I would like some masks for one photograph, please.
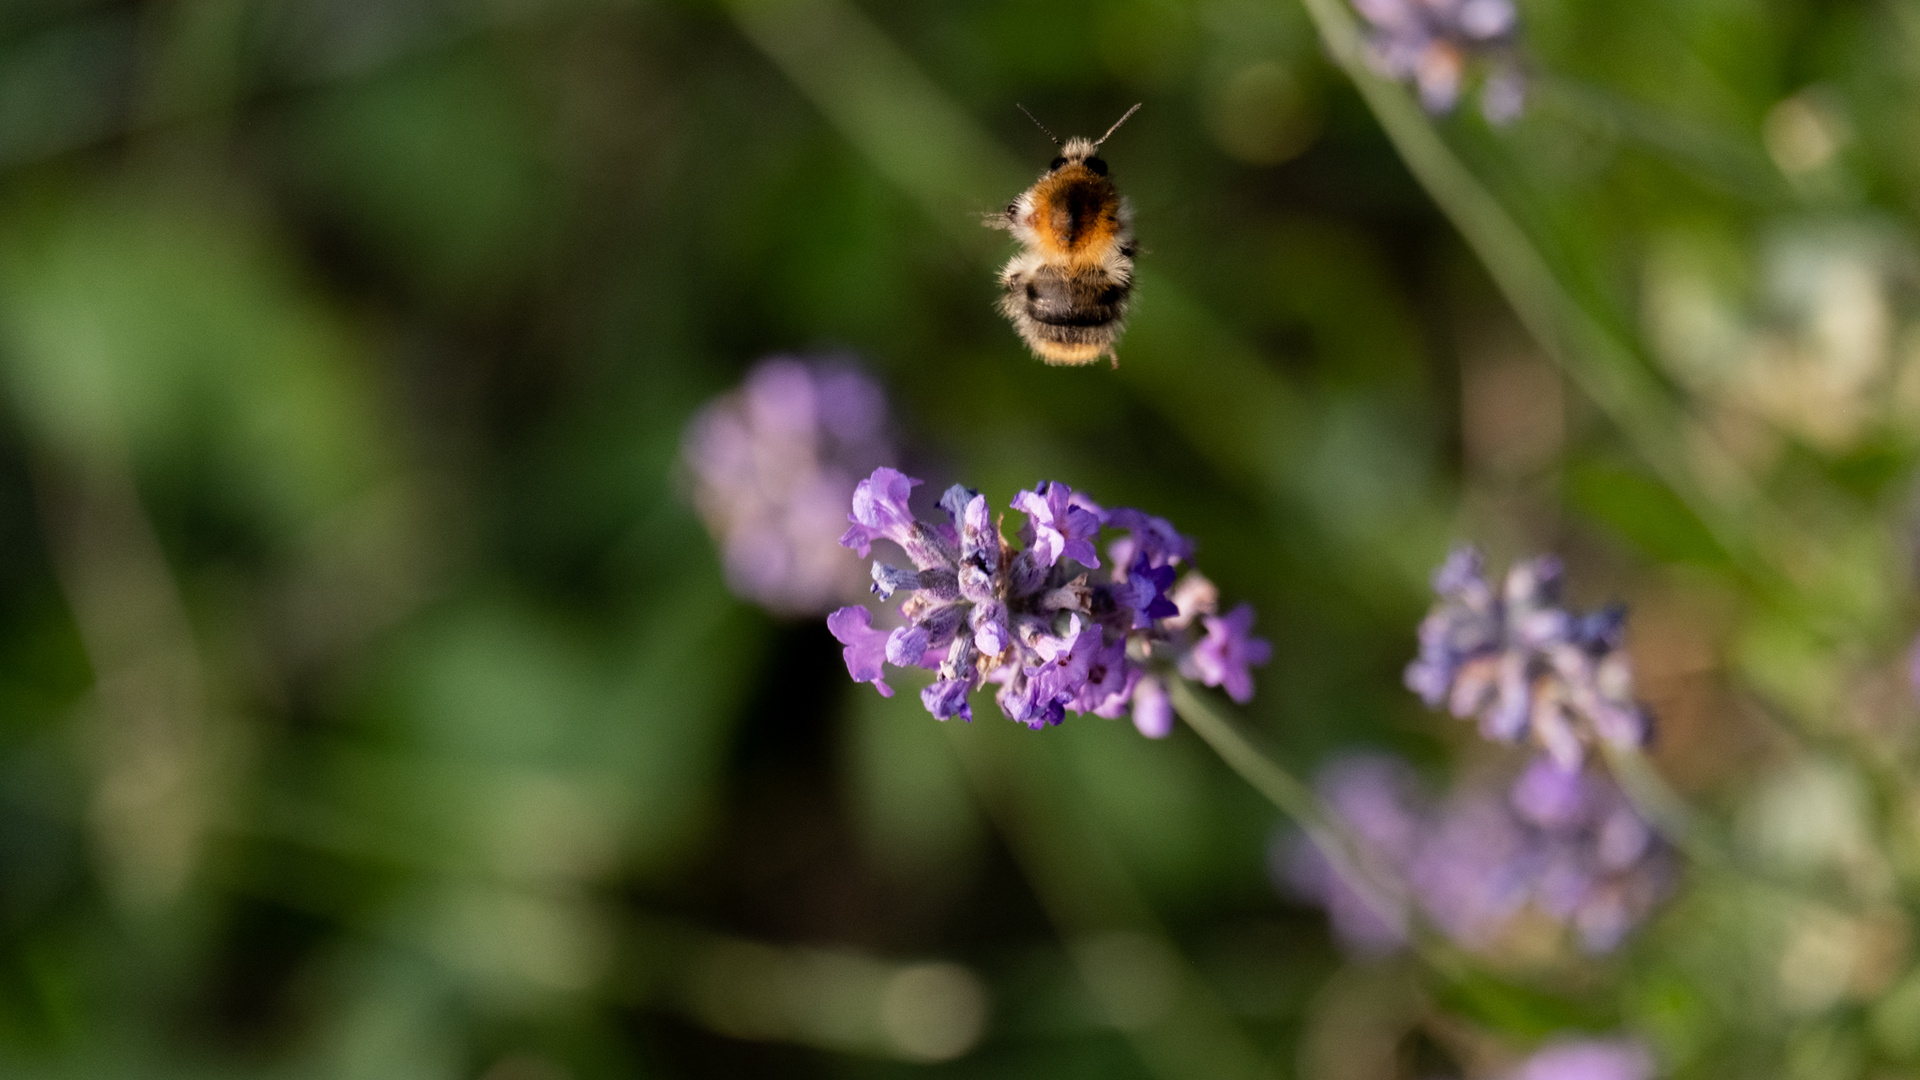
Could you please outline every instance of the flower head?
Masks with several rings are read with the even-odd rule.
[[[727,580],[735,594],[783,615],[819,614],[858,594],[865,582],[859,563],[831,541],[858,478],[895,456],[887,435],[887,404],[880,386],[845,361],[775,357],[755,365],[739,388],[718,398],[699,411],[685,429],[681,454],[695,506],[720,548]]]
[[[1465,546],[1453,552],[1433,577],[1439,601],[1419,627],[1419,655],[1406,669],[1405,683],[1431,707],[1445,707],[1458,717],[1477,716],[1482,734],[1497,741],[1514,742],[1531,736],[1565,769],[1578,769],[1587,744],[1599,739],[1624,748],[1644,744],[1652,730],[1647,711],[1634,699],[1630,661],[1624,646],[1624,609],[1610,608],[1578,617],[1558,604],[1562,570],[1559,560],[1545,556],[1513,565],[1498,592],[1486,578],[1479,553]]]
[[[1355,9],[1369,25],[1368,56],[1375,69],[1387,77],[1412,83],[1429,113],[1446,114],[1455,107],[1471,61],[1483,58],[1485,71],[1481,87],[1481,111],[1491,122],[1504,123],[1516,117],[1524,105],[1525,83],[1513,49],[1518,19],[1513,0],[1353,0]]]
[[[1178,567],[1190,559],[1194,545],[1163,520],[1129,509],[1106,510],[1064,484],[1045,482],[1016,496],[1009,507],[1026,515],[1018,546],[1008,543],[985,496],[959,485],[949,488],[939,503],[948,521],[917,520],[907,503],[917,480],[883,467],[857,486],[842,544],[866,556],[883,540],[904,551],[912,569],[877,560],[871,569],[872,591],[884,600],[906,593],[898,608],[905,625],[881,636],[865,608],[842,608],[829,622],[844,645],[850,675],[888,693],[879,665],[931,668],[937,680],[921,694],[924,706],[939,719],[972,717],[967,695],[991,682],[1002,714],[1036,729],[1060,723],[1070,713],[1116,718],[1130,712],[1142,733],[1157,738],[1171,731],[1172,713],[1164,680],[1176,668],[1245,702],[1253,691],[1251,668],[1268,662],[1269,644],[1250,633],[1254,613],[1245,604],[1223,619],[1213,615],[1215,589],[1193,570],[1177,581]],[[1129,533],[1108,549],[1113,562],[1102,565],[1097,546],[1103,526],[1111,522]]]
[[[1664,900],[1676,877],[1676,859],[1605,774],[1596,770],[1562,770],[1550,757],[1538,756],[1510,783],[1490,775],[1475,776],[1438,801],[1429,795],[1406,765],[1390,757],[1373,755],[1339,760],[1323,769],[1316,785],[1334,818],[1343,825],[1354,850],[1327,851],[1296,839],[1277,868],[1298,892],[1326,906],[1336,935],[1353,947],[1372,952],[1404,943],[1415,912],[1462,948],[1495,949],[1526,910],[1564,928],[1576,946],[1592,954],[1611,951]]]

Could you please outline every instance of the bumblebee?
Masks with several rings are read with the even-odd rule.
[[[1032,351],[1048,365],[1082,365],[1106,357],[1118,368],[1114,347],[1121,334],[1132,290],[1136,242],[1133,235],[1131,208],[1107,175],[1108,165],[1096,154],[1099,148],[1141,105],[1135,104],[1098,140],[1075,137],[1063,144],[1030,113],[1026,114],[1061,150],[1041,178],[1001,212],[987,216],[986,226],[1011,232],[1024,249],[1007,263],[999,275],[1004,294],[997,305]]]

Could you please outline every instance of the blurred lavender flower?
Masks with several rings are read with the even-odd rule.
[[[1302,895],[1325,906],[1334,932],[1348,946],[1365,953],[1387,953],[1408,940],[1410,914],[1405,871],[1416,856],[1428,811],[1427,799],[1412,769],[1399,759],[1384,755],[1358,755],[1334,762],[1319,773],[1315,786],[1322,801],[1358,842],[1356,851],[1328,853],[1302,835],[1275,849],[1274,876]]]
[[[1276,851],[1275,873],[1295,892],[1326,907],[1336,936],[1361,951],[1379,951],[1404,943],[1414,911],[1460,947],[1492,949],[1520,914],[1529,909],[1568,929],[1583,951],[1610,952],[1670,892],[1678,867],[1671,850],[1655,836],[1603,771],[1562,769],[1548,757],[1535,757],[1509,789],[1484,778],[1459,786],[1443,801],[1431,800],[1404,762],[1371,754],[1334,762],[1322,771],[1315,786],[1358,850],[1331,855],[1299,837]]]
[[[1411,888],[1420,898],[1422,910],[1438,929],[1464,947],[1485,950],[1495,945],[1504,930],[1532,899],[1538,869],[1545,853],[1541,839],[1517,820],[1497,786],[1472,784],[1457,787],[1427,820],[1419,848],[1406,869]]]
[[[775,357],[756,364],[739,388],[710,402],[690,422],[683,437],[682,459],[691,478],[694,504],[720,548],[729,585],[737,595],[782,615],[817,615],[859,594],[866,580],[860,564],[832,542],[859,477],[892,458],[886,398],[879,386],[847,361]]]
[[[1637,1040],[1617,1038],[1604,1040],[1584,1039],[1561,1039],[1548,1044],[1532,1055],[1506,1076],[1506,1080],[1650,1080],[1655,1074],[1655,1063],[1649,1050]]]
[[[1271,647],[1251,635],[1252,609],[1243,605],[1224,618],[1217,617],[1217,592],[1196,570],[1175,582],[1194,545],[1164,520],[1130,509],[1107,510],[1063,484],[1047,481],[1017,495],[1010,506],[1028,516],[1016,546],[1007,543],[984,496],[956,484],[940,498],[947,522],[919,521],[907,503],[917,480],[884,466],[856,486],[842,544],[866,558],[876,542],[890,542],[906,554],[912,569],[874,561],[871,590],[883,599],[909,592],[898,611],[906,622],[879,643],[866,608],[841,608],[828,621],[843,646],[850,675],[888,694],[879,663],[934,670],[937,680],[922,692],[922,703],[937,719],[972,718],[968,695],[986,683],[997,684],[996,703],[1007,717],[1037,729],[1062,722],[1067,712],[1115,718],[1131,710],[1137,729],[1151,738],[1169,734],[1173,717],[1164,680],[1174,669],[1245,702],[1252,694],[1251,667],[1267,662]],[[1107,573],[1097,580],[1090,571],[1102,568],[1095,543],[1108,525],[1128,533],[1109,547]]]
[[[1516,782],[1510,800],[1513,811],[1540,837],[1538,863],[1533,884],[1533,901],[1548,915],[1569,925],[1588,952],[1609,952],[1667,896],[1678,873],[1672,850],[1660,839],[1606,774],[1590,770],[1566,770],[1544,756],[1531,763]]]
[[[1513,0],[1354,0],[1354,7],[1369,25],[1368,52],[1372,65],[1386,77],[1413,83],[1426,110],[1443,115],[1455,108],[1470,60],[1483,58],[1485,70],[1481,90],[1481,108],[1488,121],[1502,124],[1517,117],[1524,105],[1525,82],[1512,48],[1518,20]]]
[[[1455,550],[1434,575],[1433,585],[1441,600],[1419,626],[1419,656],[1406,668],[1405,683],[1431,707],[1445,706],[1457,717],[1477,716],[1483,736],[1509,743],[1531,736],[1565,769],[1578,769],[1586,743],[1598,739],[1623,747],[1643,746],[1652,732],[1649,716],[1633,697],[1630,660],[1624,647],[1625,610],[1615,607],[1578,617],[1558,606],[1562,565],[1549,555],[1515,564],[1498,593],[1487,580],[1478,551],[1464,546]]]

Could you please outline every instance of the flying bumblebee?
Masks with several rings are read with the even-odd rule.
[[[1099,148],[1141,105],[1135,104],[1098,141],[1075,137],[1063,144],[1030,113],[1026,114],[1061,150],[1042,177],[1003,211],[988,216],[985,225],[1011,232],[1024,249],[1007,263],[999,275],[1004,294],[997,305],[1032,351],[1048,365],[1092,364],[1104,355],[1118,368],[1114,347],[1121,334],[1132,288],[1136,243],[1132,233],[1132,209],[1107,177],[1108,165],[1096,154]]]

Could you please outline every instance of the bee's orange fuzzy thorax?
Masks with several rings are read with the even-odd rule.
[[[1107,179],[1076,163],[1060,168],[1037,183],[1032,192],[1032,211],[1029,220],[1042,248],[1049,254],[1078,262],[1097,262],[1106,256],[1116,242],[1120,230],[1119,193]]]

